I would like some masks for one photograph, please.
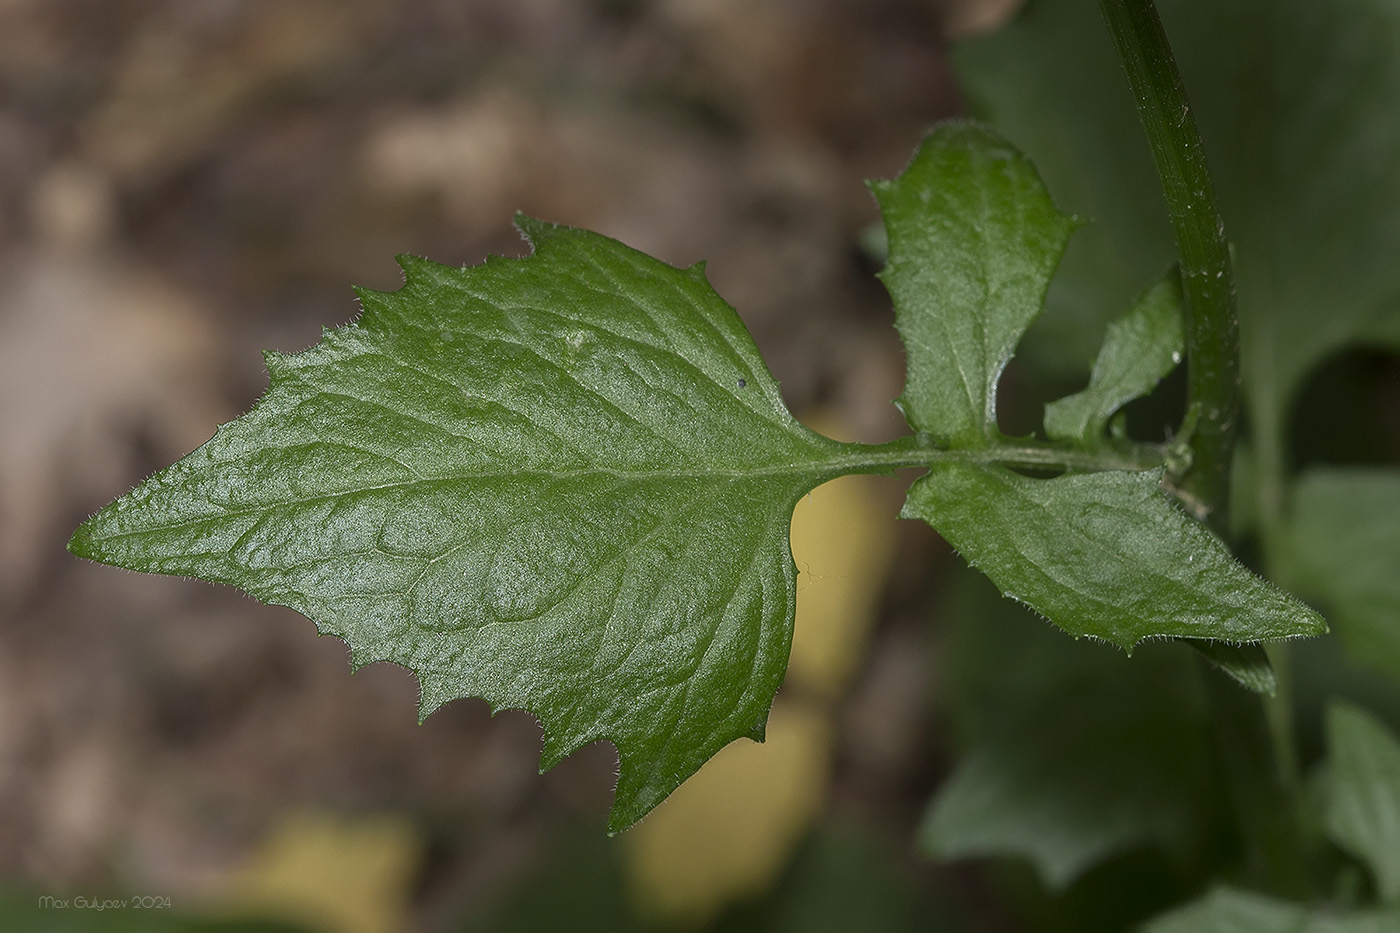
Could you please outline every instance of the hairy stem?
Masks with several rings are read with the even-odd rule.
[[[1280,766],[1276,735],[1259,696],[1240,689],[1217,671],[1202,668],[1202,676],[1212,717],[1214,737],[1225,779],[1229,799],[1244,837],[1245,870],[1264,888],[1280,896],[1300,898],[1309,892],[1292,771]]]
[[[1176,64],[1152,0],[1101,0],[1100,5],[1124,69],[1154,158],[1169,211],[1179,255],[1184,294],[1188,376],[1188,411],[1195,414],[1192,467],[1182,483],[1207,508],[1210,523],[1219,531],[1226,527],[1230,467],[1239,410],[1239,352],[1234,280],[1229,249],[1199,133]]]
[[[1189,440],[1193,460],[1180,485],[1202,506],[1203,518],[1221,534],[1228,528],[1230,472],[1240,401],[1238,317],[1230,252],[1200,136],[1169,43],[1152,0],[1100,0],[1100,7],[1124,70],[1155,161],[1175,236],[1183,283],[1188,376],[1187,422],[1194,421]],[[1307,891],[1299,792],[1292,757],[1292,736],[1282,728],[1290,701],[1286,679],[1269,707],[1259,696],[1241,691],[1215,671],[1203,670],[1217,745],[1244,846],[1247,868],[1260,885],[1279,894],[1298,896]]]

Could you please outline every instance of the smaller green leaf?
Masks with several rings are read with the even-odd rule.
[[[1400,678],[1400,520],[1400,472],[1393,469],[1321,468],[1306,471],[1295,486],[1292,518],[1288,537],[1293,585],[1306,595],[1316,598],[1334,619],[1343,645],[1357,661]]]
[[[1277,690],[1277,678],[1269,657],[1260,643],[1233,644],[1217,641],[1188,640],[1187,643],[1206,659],[1210,664],[1245,688],[1253,692],[1273,697]]]
[[[1347,914],[1338,914],[1326,908],[1313,908],[1251,892],[1219,888],[1196,901],[1154,918],[1143,927],[1141,933],[1390,933],[1400,927],[1400,912],[1393,909],[1360,911]]]
[[[1102,437],[1111,417],[1126,403],[1148,393],[1180,362],[1184,341],[1182,318],[1182,292],[1179,271],[1175,268],[1142,295],[1126,315],[1108,326],[1104,342],[1094,365],[1088,386],[1080,392],[1046,405],[1045,422],[1046,433],[1053,439],[1089,445]]]
[[[889,259],[880,275],[893,299],[897,325],[908,356],[907,386],[898,403],[912,427],[954,447],[983,446],[996,435],[996,383],[1026,328],[1041,313],[1048,284],[1077,222],[1057,209],[1031,163],[991,129],[974,123],[943,123],[927,137],[899,179],[870,183],[882,211],[888,235]]]
[[[1000,467],[947,462],[934,465],[910,490],[902,515],[925,519],[974,566],[986,573],[1007,595],[1024,602],[1069,633],[1103,639],[1129,650],[1142,639],[1164,636],[1216,639],[1237,643],[1324,633],[1327,626],[1317,613],[1242,567],[1218,538],[1170,504],[1160,487],[1161,471],[1072,474],[1050,479],[1032,479]]]
[[[1386,726],[1364,708],[1336,701],[1327,712],[1327,732],[1330,755],[1325,794],[1325,823],[1328,834],[1340,847],[1356,856],[1371,868],[1382,900],[1389,903],[1400,901],[1400,744]]]

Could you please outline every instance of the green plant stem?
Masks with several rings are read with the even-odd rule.
[[[1176,64],[1152,0],[1101,0],[1100,6],[1125,71],[1156,164],[1176,240],[1184,289],[1188,379],[1188,409],[1197,418],[1190,441],[1193,452],[1192,466],[1182,485],[1207,508],[1210,523],[1219,531],[1226,527],[1230,468],[1239,410],[1239,353],[1234,281],[1229,249],[1199,133]]]
[[[1100,0],[1100,7],[1124,69],[1156,166],[1175,235],[1183,281],[1188,378],[1187,418],[1194,421],[1189,439],[1193,462],[1180,484],[1202,507],[1205,520],[1223,534],[1228,526],[1230,468],[1238,420],[1240,390],[1238,324],[1231,256],[1201,140],[1169,43],[1152,0]],[[1286,677],[1270,707],[1258,696],[1242,691],[1213,670],[1203,669],[1217,744],[1245,848],[1246,863],[1259,884],[1277,894],[1299,896],[1308,890],[1302,846],[1301,802],[1292,755],[1291,723],[1283,714],[1291,701]]]
[[[1279,766],[1277,739],[1258,695],[1242,690],[1220,673],[1203,665],[1201,671],[1212,716],[1214,737],[1226,781],[1228,798],[1242,830],[1246,871],[1262,887],[1278,896],[1302,899],[1308,892],[1302,833],[1291,772]]]

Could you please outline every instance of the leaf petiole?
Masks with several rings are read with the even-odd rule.
[[[1131,444],[1085,449],[1024,439],[967,448],[947,448],[935,446],[919,435],[911,435],[887,443],[875,445],[856,444],[846,445],[851,452],[845,456],[832,458],[832,466],[847,472],[883,472],[901,468],[926,467],[941,463],[959,463],[983,465],[999,465],[1013,468],[1059,472],[1141,471],[1155,469],[1167,461],[1168,450],[1162,445]]]

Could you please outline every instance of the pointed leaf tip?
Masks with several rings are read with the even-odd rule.
[[[522,212],[516,212],[513,222],[517,230],[525,241],[537,249],[542,241],[549,238],[554,233],[573,229],[533,217]]]
[[[1070,474],[1052,479],[1029,478],[1001,467],[942,462],[912,486],[905,506],[910,514],[924,519],[1005,592],[1012,592],[1065,631],[1106,640],[1126,650],[1145,639],[1168,636],[1238,643],[1322,634],[1327,625],[1315,611],[1253,574],[1236,560],[1219,538],[1172,506],[1160,488],[1161,471]]]

